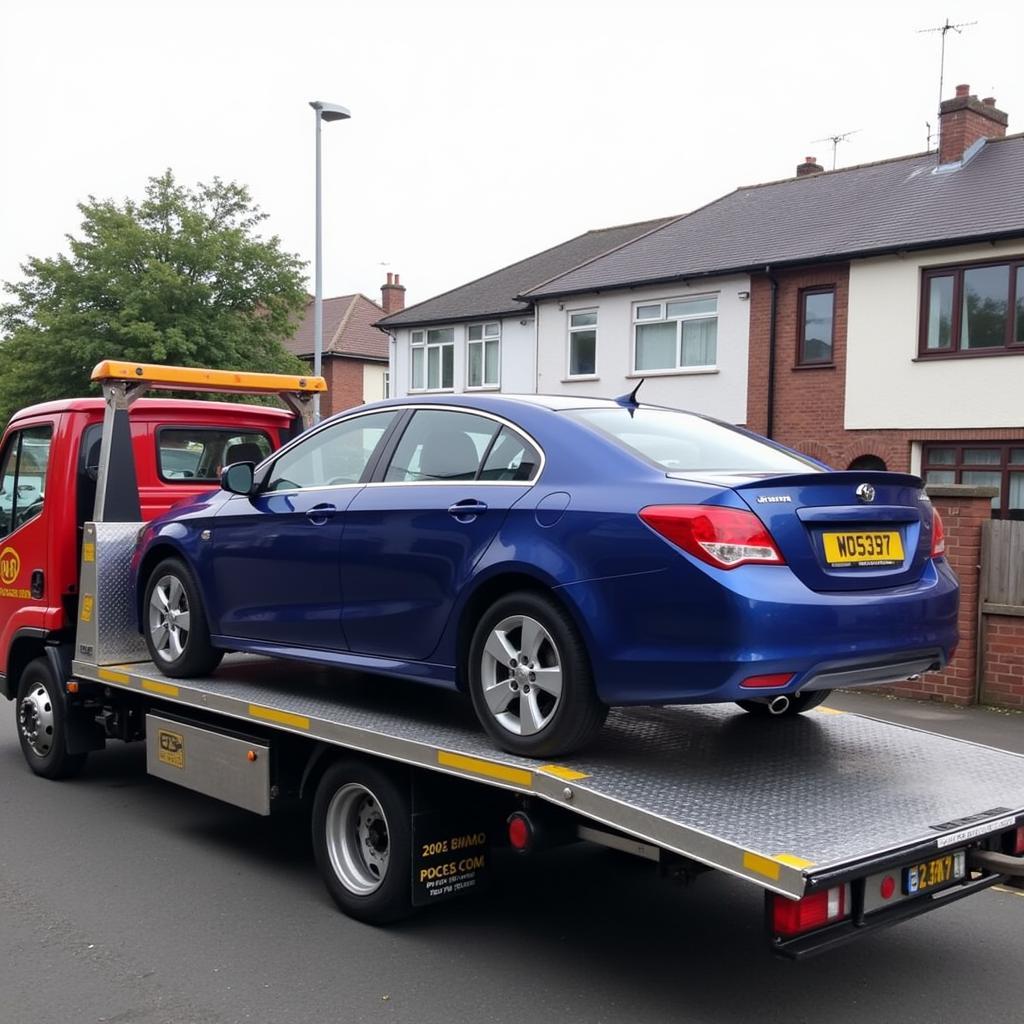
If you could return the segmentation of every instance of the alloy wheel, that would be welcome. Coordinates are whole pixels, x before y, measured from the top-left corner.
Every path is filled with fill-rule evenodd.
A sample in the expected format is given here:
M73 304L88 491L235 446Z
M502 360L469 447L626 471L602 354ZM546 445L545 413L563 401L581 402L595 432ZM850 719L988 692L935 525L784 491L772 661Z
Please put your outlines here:
M327 809L325 826L327 850L334 873L350 893L363 896L373 893L380 887L386 877L390 855L390 835L387 821L379 802L370 790L358 783L349 783L339 788L333 796Z
M187 594L178 576L169 574L161 577L154 586L150 598L148 616L149 630L153 648L161 659L167 662L175 661L183 654L187 645L190 628L190 612Z

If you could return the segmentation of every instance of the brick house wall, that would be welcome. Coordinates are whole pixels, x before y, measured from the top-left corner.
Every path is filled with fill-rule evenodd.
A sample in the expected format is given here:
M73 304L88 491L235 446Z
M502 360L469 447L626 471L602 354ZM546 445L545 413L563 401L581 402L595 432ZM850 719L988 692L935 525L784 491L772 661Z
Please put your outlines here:
M323 361L323 374L328 386L328 393L321 398L321 416L325 417L362 404L368 399L364 394L364 360L332 354L325 354Z

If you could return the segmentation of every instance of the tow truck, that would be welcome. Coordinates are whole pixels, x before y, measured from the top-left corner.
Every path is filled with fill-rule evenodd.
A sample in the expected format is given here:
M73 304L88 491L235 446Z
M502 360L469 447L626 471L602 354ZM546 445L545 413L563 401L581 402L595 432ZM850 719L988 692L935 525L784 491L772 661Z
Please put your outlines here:
M489 880L494 849L505 845L525 856L565 842L592 842L646 859L664 876L688 882L713 869L741 878L764 891L770 945L780 956L804 957L1024 876L1024 757L823 707L805 715L765 724L727 706L615 709L597 745L571 760L543 764L492 748L459 695L269 658L229 654L214 675L192 679L167 679L147 658L129 585L129 565L140 526L190 480L163 475L167 493L154 495L152 473L134 466L154 459L178 410L140 397L150 389L279 394L299 426L322 379L101 362L92 375L102 388L102 425L97 407L81 422L53 426L54 445L67 432L65 455L24 492L33 504L19 517L18 457L29 452L38 409L13 417L0 451L5 467L15 451L12 502L0 544L0 694L14 701L21 747L32 772L53 779L77 774L88 755L113 740L144 742L150 774L263 816L303 803L310 808L316 862L329 892L344 913L380 925L479 888ZM251 408L209 407L232 441L261 426ZM54 588L76 548L80 559L74 578ZM31 539L49 528L49 542Z

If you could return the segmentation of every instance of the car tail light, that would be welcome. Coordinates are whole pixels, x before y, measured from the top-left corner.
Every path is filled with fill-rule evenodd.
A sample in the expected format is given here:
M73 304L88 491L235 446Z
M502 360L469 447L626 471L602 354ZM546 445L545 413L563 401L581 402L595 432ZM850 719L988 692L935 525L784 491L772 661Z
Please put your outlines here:
M764 524L753 512L717 506L647 506L639 512L640 518L656 532L692 555L717 568L731 569L744 564L784 564L784 558Z
M1024 855L1024 825L1017 826L1016 833L1014 853L1017 855Z
M931 554L931 558L944 557L946 548L943 523L938 511L933 509L932 541Z
M773 929L775 934L782 937L795 936L822 926L838 922L850 916L849 886L842 885L795 900L779 895L774 896L772 912Z

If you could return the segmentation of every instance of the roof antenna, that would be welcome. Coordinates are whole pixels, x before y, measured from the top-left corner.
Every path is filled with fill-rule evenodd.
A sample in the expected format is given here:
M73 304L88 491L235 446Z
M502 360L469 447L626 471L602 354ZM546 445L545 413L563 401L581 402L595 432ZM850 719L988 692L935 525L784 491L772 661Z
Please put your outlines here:
M614 399L617 404L631 410L638 408L637 394L644 383L646 378L641 377L634 389L628 394L620 396Z
M947 16L944 24L940 26L917 30L917 34L941 33L939 89L939 108L940 114L943 97L944 65L946 36L950 30L962 34L961 29L978 24L978 21L951 24Z
M861 129L857 129L843 133L839 133L811 141L814 142L831 142L833 151L832 171L836 170L836 157L838 144L848 140L854 134L858 133Z

